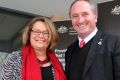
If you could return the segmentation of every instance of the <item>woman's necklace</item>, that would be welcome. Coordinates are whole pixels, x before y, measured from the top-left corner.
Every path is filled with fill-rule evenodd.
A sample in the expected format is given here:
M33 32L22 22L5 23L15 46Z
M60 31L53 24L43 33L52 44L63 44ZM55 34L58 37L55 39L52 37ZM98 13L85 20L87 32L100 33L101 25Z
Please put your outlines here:
M40 64L40 66L42 66L50 61L50 60L47 56L46 59L42 61L38 59L38 61Z

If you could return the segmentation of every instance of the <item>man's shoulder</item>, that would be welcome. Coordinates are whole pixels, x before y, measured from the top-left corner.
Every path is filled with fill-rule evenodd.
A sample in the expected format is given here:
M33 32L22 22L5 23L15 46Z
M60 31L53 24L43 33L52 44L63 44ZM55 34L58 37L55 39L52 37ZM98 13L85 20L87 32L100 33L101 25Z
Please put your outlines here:
M76 40L69 45L68 44L67 51L71 50L75 47L78 42L78 39Z
M114 40L118 39L119 41L120 37L120 35L119 37L116 33L116 35L111 33L112 34L101 31L98 31L98 34L102 34L101 37L102 38L110 40Z
M105 33L104 32L104 37L109 40L120 40L120 36L111 34Z
M120 36L113 34L111 34L103 32L103 35L99 38L102 39L106 46L107 45L111 47L120 46Z

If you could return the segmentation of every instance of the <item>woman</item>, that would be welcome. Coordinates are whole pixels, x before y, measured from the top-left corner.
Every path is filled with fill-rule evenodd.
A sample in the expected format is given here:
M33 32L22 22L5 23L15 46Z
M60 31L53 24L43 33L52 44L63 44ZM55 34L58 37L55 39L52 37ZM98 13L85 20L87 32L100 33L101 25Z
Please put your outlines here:
M22 52L17 51L10 54L9 55L6 60L2 67L2 80L37 80L66 80L63 69L61 64L55 55L52 51L52 50L55 46L57 41L57 33L54 24L48 18L44 17L35 17L35 18L31 20L25 28L23 34L23 47Z

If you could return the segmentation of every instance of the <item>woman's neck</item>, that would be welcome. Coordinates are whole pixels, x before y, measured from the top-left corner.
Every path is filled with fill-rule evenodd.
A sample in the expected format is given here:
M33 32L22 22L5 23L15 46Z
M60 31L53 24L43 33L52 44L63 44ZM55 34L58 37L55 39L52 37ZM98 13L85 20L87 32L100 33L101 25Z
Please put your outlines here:
M42 51L44 50L35 50L36 55L38 59L42 61L46 59L47 58L47 54L46 56L47 52L46 50Z

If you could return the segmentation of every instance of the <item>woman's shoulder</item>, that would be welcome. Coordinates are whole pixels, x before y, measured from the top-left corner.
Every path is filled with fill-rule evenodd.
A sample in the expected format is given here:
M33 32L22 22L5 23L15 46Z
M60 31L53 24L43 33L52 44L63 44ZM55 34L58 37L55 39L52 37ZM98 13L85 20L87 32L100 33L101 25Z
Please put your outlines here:
M15 57L20 57L22 55L22 51L15 51L11 52L8 56Z
M21 57L22 55L22 51L14 51L12 52L7 56L15 58L16 57Z
M21 60L22 55L22 51L14 51L10 53L9 53L5 60L6 61L15 62L17 60Z

